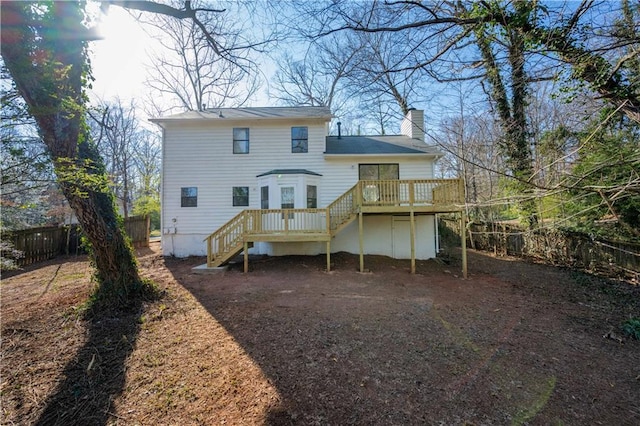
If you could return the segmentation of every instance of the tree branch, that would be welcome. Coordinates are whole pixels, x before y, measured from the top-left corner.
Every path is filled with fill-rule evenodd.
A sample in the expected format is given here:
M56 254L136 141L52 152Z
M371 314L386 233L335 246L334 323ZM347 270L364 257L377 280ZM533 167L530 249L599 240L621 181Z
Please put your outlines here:
M131 10L135 10L170 16L179 19L196 19L196 12L202 12L221 13L225 11L225 9L217 9L201 8L191 9L191 1L185 1L185 8L181 9L175 8L171 6L153 1L125 0L110 0L102 2L103 4L112 5Z

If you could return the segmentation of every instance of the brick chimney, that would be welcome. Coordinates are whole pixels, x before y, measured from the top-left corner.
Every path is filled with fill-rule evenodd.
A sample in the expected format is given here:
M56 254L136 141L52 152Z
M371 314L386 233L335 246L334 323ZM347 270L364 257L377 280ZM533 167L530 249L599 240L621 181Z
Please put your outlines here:
M411 108L407 113L403 120L401 124L401 134L417 140L424 141L424 111Z

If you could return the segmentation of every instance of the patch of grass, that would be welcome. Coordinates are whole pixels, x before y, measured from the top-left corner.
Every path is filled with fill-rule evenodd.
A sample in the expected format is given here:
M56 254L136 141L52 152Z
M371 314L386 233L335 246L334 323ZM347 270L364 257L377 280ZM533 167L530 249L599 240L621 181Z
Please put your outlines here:
M602 295L609 296L620 299L621 297L623 299L629 296L622 290L618 283L608 279L591 275L583 272L573 271L570 276L574 282L588 291Z
M77 272L79 273L71 273L65 274L60 277L60 279L64 281L80 279L85 277L87 275L86 274L82 272Z
M164 356L159 356L155 354L146 354L143 360L143 364L145 367L152 368L158 367L164 365L164 360L167 358L163 355Z
M546 382L541 384L538 390L536 399L527 407L519 411L513 419L512 421L512 425L522 425L532 420L544 407L547 403L556 386L557 380L555 376L551 376Z
M640 340L640 318L631 318L624 322L621 327L624 334L628 336L637 340Z

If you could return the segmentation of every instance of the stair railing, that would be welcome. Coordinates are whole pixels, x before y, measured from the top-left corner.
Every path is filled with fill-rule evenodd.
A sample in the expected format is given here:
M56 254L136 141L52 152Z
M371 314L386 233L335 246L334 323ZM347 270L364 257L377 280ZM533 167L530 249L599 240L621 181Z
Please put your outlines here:
M334 201L326 207L327 213L328 232L334 234L339 227L346 222L356 214L361 203L361 191L359 191L360 184L356 182L356 184L340 196Z
M246 211L242 211L211 234L205 240L207 243L207 266L212 267L215 260L236 247L240 244L243 244L243 236L247 229L247 216Z

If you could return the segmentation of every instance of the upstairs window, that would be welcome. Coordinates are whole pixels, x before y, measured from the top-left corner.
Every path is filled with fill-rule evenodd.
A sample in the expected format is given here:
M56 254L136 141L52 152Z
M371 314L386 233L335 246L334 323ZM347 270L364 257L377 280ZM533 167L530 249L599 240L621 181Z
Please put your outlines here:
M249 154L249 128L233 128L233 154Z
M197 187L181 187L181 207L197 207Z
M249 206L249 187L233 187L233 206Z
M308 153L308 127L292 127L291 131L292 148L291 153Z

